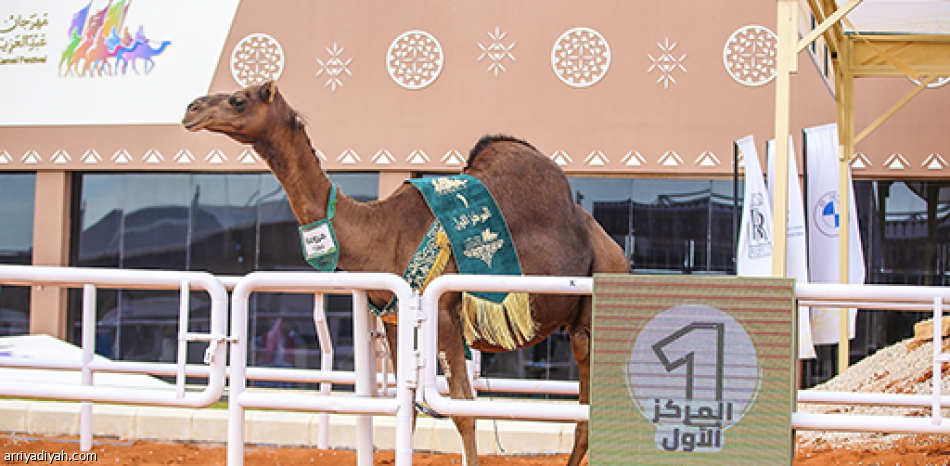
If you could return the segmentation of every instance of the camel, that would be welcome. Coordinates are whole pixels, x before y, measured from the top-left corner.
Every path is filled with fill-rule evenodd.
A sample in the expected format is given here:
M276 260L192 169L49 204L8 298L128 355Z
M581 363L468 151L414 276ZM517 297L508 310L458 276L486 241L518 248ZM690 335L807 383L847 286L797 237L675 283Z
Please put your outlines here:
M559 167L528 143L508 136L484 137L471 151L464 173L476 177L490 190L506 220L525 275L589 276L595 273L627 273L629 265L621 248L582 207L573 200L568 180ZM295 218L303 226L327 217L331 183L313 149L302 118L289 106L273 81L227 94L214 94L198 98L189 105L181 125L191 132L202 130L224 134L241 143L253 146L285 189ZM419 190L405 183L387 198L363 204L345 195L338 196L333 224L339 243L339 270L385 272L401 275L434 218ZM536 331L532 339L518 347L534 345L564 326L571 336L572 351L579 367L579 403L589 404L590 394L591 297L587 296L531 295L529 301ZM461 294L445 294L439 304L439 349L453 398L473 398L467 374L461 312ZM478 465L474 418L454 417L454 421L461 435L465 464ZM588 450L588 422L577 424L570 465L578 465ZM481 351L495 352L507 350L476 338L470 346ZM391 292L369 292L368 297L379 308L391 298ZM395 350L395 324L385 323L391 349ZM457 272L454 260L448 263L444 273Z
M64 76L68 76L71 72L76 76L83 76L80 69L80 62L83 61L88 63L87 55L89 50L94 44L92 40L84 37L69 57L69 58Z
M108 60L115 55L115 47L110 47L108 38L101 35L96 38L94 45L87 51L85 64L82 70L79 74L84 77L88 71L90 76L101 76L105 73L112 76L113 72L112 67Z
M119 63L122 62L122 73L125 74L129 63L131 63L133 71L137 74L140 74L135 65L135 60L139 59L145 62L143 66L143 72L148 75L153 69L155 65L153 57L163 53L167 47L172 44L168 40L161 42L158 48L153 48L148 42L136 40L133 44L128 47L120 48L115 55L116 57L116 70L119 70Z
M71 40L62 53L58 68L60 76L64 76L64 72L63 67L64 63L70 65L78 47L81 42L81 37L78 31L74 30L71 35ZM65 73L68 74L69 70L68 65Z

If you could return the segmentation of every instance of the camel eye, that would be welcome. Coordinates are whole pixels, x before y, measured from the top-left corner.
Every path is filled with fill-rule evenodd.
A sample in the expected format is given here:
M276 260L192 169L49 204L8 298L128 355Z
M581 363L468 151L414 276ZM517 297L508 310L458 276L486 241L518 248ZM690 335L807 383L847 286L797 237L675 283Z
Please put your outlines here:
M246 108L247 101L241 98L236 96L232 96L229 100L229 104L239 113L243 112Z

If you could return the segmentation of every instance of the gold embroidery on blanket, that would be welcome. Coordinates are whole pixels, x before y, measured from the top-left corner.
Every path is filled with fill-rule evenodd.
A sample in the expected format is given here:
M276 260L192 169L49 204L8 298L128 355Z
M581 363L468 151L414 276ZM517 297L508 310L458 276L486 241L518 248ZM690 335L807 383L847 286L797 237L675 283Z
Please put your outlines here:
M492 261L496 253L503 247L505 243L504 239L498 238L499 234L491 231L487 228L479 235L465 239L465 248L462 252L466 257L480 259L490 267L492 266Z
M436 178L432 180L432 185L437 195L442 195L447 194L461 190L467 185L467 180L462 179L444 178Z

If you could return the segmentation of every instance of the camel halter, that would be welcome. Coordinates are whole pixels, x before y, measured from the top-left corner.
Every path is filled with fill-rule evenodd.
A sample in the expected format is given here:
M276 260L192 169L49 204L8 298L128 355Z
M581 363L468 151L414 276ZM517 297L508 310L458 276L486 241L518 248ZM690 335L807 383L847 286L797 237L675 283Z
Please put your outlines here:
M329 197L327 218L299 227L303 255L306 262L316 269L323 272L331 272L335 270L339 260L339 247L332 224L332 220L335 215L335 206L337 199L337 186L332 184Z

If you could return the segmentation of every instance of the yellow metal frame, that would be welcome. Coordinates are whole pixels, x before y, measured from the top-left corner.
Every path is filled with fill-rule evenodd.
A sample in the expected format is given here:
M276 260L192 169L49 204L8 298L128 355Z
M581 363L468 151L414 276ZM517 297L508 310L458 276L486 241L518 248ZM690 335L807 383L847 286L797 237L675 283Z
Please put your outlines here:
M844 210L850 206L849 165L857 144L915 97L938 76L950 76L950 35L922 34L891 34L881 35L846 32L845 26L854 31L846 16L863 1L852 0L839 8L835 0L777 0L777 33L778 37L775 120L776 212L787 212L787 175L781 173L788 165L788 146L790 102L789 76L797 71L797 55L820 36L824 39L832 58L839 139L839 202ZM854 79L867 77L908 77L918 80L918 86L856 136L854 125ZM774 214L774 235L773 276L785 276L787 247L786 235L787 223L786 215ZM849 366L848 309L841 309L839 320L839 340L838 371L842 371ZM839 237L839 281L847 284L849 277L848 262L849 234L841 233ZM799 41L799 15L806 10L811 12L820 25ZM849 231L850 215L840 215L839 232Z

